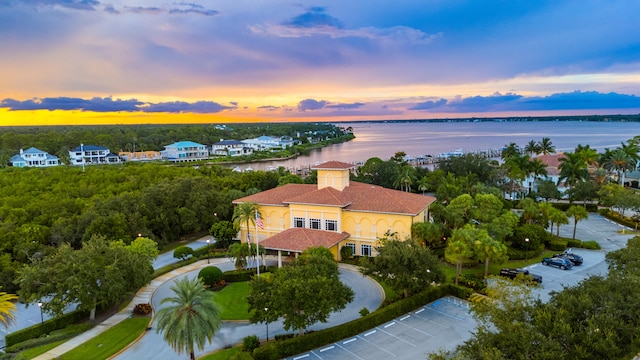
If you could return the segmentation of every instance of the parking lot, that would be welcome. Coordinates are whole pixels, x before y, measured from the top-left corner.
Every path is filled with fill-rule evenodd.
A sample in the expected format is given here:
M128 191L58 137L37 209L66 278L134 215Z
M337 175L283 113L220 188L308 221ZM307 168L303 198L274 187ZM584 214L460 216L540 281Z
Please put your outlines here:
M471 336L471 332L475 329L476 323L466 302L452 297L444 297L389 322L347 339L287 359L293 360L312 359L365 359L380 360L389 358L400 359L426 359L427 355L442 349L451 350ZM591 213L588 219L579 223L576 237L584 241L597 240L603 249L599 250L571 249L571 251L583 257L585 263L567 270L535 263L527 267L531 273L543 276L543 283L533 291L544 302L550 298L550 293L562 291L564 287L572 286L591 275L606 275L607 269L605 258L606 252L626 247L626 242L632 235L619 232L622 227L605 219L599 215ZM572 237L573 225L565 225L560 228L560 236Z
M465 301L452 297L446 297L437 300L403 316L358 335L306 353L289 358L293 360L310 359L385 359L389 358L408 359L425 359L428 352L435 351L440 348L453 349L461 341L470 337L470 333L475 327L475 322L469 312L469 304Z

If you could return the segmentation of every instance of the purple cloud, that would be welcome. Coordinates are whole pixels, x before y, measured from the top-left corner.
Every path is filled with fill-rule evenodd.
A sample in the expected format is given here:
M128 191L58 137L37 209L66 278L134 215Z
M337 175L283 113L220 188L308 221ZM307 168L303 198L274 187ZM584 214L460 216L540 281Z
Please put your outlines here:
M341 103L339 104L335 104L327 105L326 108L336 109L343 110L352 109L356 109L361 107L365 105L364 103L353 103L349 104L345 103Z
M321 109L327 105L327 101L323 100L319 101L312 99L306 99L301 101L300 101L298 105L298 110L303 112L309 110L317 110Z

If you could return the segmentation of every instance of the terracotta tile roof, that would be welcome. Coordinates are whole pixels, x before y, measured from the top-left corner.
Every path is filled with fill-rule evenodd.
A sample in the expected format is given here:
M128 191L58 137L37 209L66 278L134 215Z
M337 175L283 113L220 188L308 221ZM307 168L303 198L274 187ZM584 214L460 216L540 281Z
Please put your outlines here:
M416 215L436 200L434 196L426 196L384 188L379 186L351 181L349 186L342 191L331 188L325 188L318 190L316 185L300 184L289 184L259 193L235 200L233 203L253 202L263 205L275 205L286 206L293 203L300 204L339 206L346 211L364 211Z
M311 168L313 170L342 170L355 168L355 165L338 161L329 161L323 163L319 165L317 165Z
M298 252L301 252L310 247L315 247L322 246L329 248L350 237L350 234L346 232L339 233L331 231L317 230L305 228L290 228L279 233L264 240L260 241L260 245L267 249Z
M544 155L540 155L536 157L537 159L541 160L543 164L544 164L548 167L551 167L558 168L560 164L560 159L565 157L564 153L560 151L560 153Z

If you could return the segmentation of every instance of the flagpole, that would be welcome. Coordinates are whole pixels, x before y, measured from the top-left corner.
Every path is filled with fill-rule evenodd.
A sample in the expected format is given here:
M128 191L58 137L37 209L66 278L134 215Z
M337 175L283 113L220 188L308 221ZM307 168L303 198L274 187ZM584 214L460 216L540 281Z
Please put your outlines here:
M256 245L257 261L257 275L259 278L260 274L260 263L259 246L258 227L258 212L256 208L255 235L256 240L255 241Z

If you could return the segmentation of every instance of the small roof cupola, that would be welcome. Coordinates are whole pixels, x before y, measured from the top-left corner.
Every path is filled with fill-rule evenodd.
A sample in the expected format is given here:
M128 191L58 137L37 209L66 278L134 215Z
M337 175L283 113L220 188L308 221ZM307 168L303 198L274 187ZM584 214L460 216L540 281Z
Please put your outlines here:
M328 187L341 191L349 186L349 177L351 169L355 168L355 165L337 161L329 161L311 168L311 170L317 170L317 181L318 190Z

